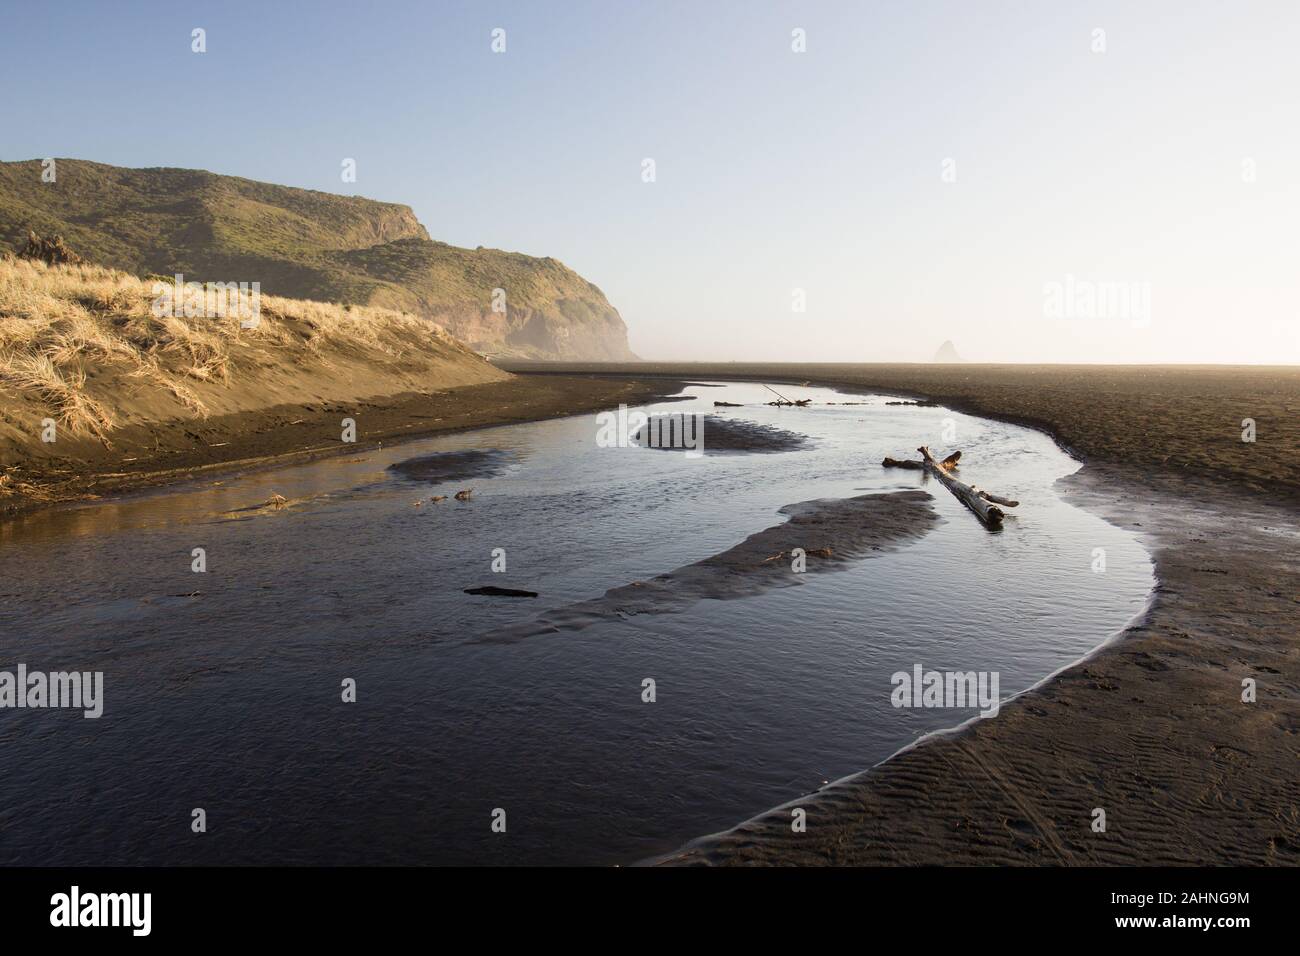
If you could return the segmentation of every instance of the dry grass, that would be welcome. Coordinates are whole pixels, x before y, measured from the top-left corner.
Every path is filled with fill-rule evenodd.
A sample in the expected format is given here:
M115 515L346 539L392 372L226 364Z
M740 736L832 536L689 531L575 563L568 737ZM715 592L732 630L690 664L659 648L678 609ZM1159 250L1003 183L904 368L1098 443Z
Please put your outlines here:
M156 308L160 290L156 284L119 271L86 264L49 266L42 262L0 258L0 387L38 396L74 434L90 433L103 440L117 424L106 394L99 401L87 394L87 376L108 381L125 376L170 394L195 416L206 416L208 409L200 394L205 387L238 388L241 367L252 372L275 360L332 367L331 357L363 358L386 364L398 362L405 353L462 348L440 327L411 315L382 309L260 296L260 320L255 328L244 328L234 312L187 316Z
M85 389L85 371L79 367L73 367L67 374L48 354L0 352L0 381L15 388L32 391L58 411L61 421L75 433L88 431L105 441L108 433L116 424L114 417L105 407L87 395Z

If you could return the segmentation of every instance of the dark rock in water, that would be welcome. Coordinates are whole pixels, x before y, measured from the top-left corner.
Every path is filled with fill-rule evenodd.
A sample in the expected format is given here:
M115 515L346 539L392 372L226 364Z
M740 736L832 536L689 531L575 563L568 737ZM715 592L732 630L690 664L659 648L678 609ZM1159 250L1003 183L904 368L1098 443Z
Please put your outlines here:
M415 481L434 483L492 477L501 473L512 463L513 457L509 452L497 449L469 449L467 450L436 453L395 463L389 466L388 470Z
M474 595L535 598L539 596L537 592L493 586L485 586L476 588L464 589L464 593Z
M683 418L695 418L688 413L669 413L653 416L661 420L657 433L653 423L638 430L631 438L635 444L662 450L689 451L702 448L704 454L771 453L799 450L811 445L808 436L748 420L710 415L702 416L696 421L684 423Z
M938 403L929 400L920 400L916 401L889 401L884 404L894 406L938 407Z

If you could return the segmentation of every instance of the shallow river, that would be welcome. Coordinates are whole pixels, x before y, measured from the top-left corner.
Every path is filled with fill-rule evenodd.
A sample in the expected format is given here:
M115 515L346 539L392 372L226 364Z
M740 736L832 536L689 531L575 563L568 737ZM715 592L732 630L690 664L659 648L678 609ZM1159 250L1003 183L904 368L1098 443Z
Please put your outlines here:
M713 412L716 399L745 404L718 413L795 430L813 439L806 449L773 454L684 454L636 447L598 448L595 415L489 429L0 522L0 669L103 671L104 716L88 720L77 710L0 709L0 864L260 863L625 863L667 851L879 761L926 732L962 723L976 710L894 708L890 675L914 668L998 672L1003 700L1102 644L1142 609L1153 582L1149 557L1132 536L1060 500L1052 485L1079 466L1042 433L950 412L817 388L780 387L797 398L867 404L772 408L759 384L689 387L690 400L660 410ZM920 487L931 491L941 522L924 539L764 594L500 644L490 636L545 611L702 559L782 520L776 509L796 501ZM916 472L881 469L882 456L911 457L922 442L940 451L964 449L964 479L1022 502L1000 533L990 533L945 490ZM387 469L411 458L462 450L497 474L431 484ZM469 596L463 589L488 585L534 590L538 599ZM275 494L294 503L278 510L247 510ZM426 500L472 486L470 502ZM205 548L207 572L192 571L192 549ZM344 678L356 680L356 703L341 701ZM204 808L207 832L191 830L193 808ZM493 549L505 549L506 572L492 572ZM492 832L494 809L505 809L506 833ZM643 679L655 680L655 702L642 702Z

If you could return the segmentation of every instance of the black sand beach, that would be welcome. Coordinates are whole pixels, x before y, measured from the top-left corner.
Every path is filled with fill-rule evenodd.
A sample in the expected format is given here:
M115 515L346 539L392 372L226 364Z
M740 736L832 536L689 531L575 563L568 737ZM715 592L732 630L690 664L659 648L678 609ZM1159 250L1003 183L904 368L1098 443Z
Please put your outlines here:
M811 382L937 401L954 408L1043 428L1086 464L1061 486L1074 502L1140 534L1155 558L1159 583L1146 615L1099 651L1006 705L998 716L922 742L878 766L793 802L809 811L807 833L792 834L787 810L777 809L723 834L699 839L666 860L682 864L1121 864L1300 863L1300 783L1294 774L1300 746L1300 662L1293 643L1300 624L1296 457L1300 447L1300 371L1290 369L977 366L673 365L527 365L511 380L430 394L378 398L360 405L364 439L344 449L330 436L340 409L303 406L192 423L122 429L114 450L66 462L5 461L10 488L37 488L38 494L9 494L4 506L11 511L323 456L364 451L366 444L653 401L674 392L682 380L710 378ZM1258 422L1258 442L1241 442L1241 419ZM1106 808L1108 832L1091 831L1092 810ZM1258 684L1257 702L1240 700L1246 678ZM797 431L799 409L790 409L790 428Z
M832 864L1293 865L1300 861L1300 661L1294 642L1300 627L1300 482L1292 466L1300 447L1300 370L1289 368L765 365L618 365L617 371L829 384L933 399L955 408L1043 427L1086 463L1062 485L1073 502L1139 533L1154 556L1159 583L1146 614L1096 653L1004 706L998 717L930 738L868 771L792 802L808 811L807 833L792 833L788 808L773 810L727 832L698 840L665 860L675 864ZM1241 420L1258 422L1258 442L1241 442ZM1107 812L1107 832L1092 832L1092 811L1100 806ZM1243 679L1256 681L1257 701L1242 702ZM557 366L573 372L615 372L613 366Z

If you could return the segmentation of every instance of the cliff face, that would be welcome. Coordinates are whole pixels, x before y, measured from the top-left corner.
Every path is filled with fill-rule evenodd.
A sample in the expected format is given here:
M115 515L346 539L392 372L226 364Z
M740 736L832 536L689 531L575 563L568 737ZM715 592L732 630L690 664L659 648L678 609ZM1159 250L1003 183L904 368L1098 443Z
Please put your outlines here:
M468 250L433 241L408 206L262 183L195 170L121 168L79 160L57 159L55 182L42 182L40 161L0 163L0 248L15 249L32 230L43 236L61 235L69 247L88 261L143 275L183 273L195 281L259 281L264 294L394 308L435 320L480 352L529 358L630 359L625 323L598 288L555 260L490 249Z
M553 258L538 258L492 249L464 249L425 239L406 238L380 245L337 253L334 258L352 274L363 275L383 284L373 292L373 304L408 310L434 319L476 350L492 354L546 358L590 356L614 360L634 357L628 349L626 325L598 288Z

